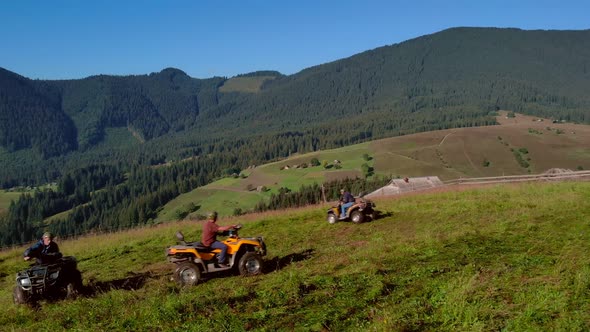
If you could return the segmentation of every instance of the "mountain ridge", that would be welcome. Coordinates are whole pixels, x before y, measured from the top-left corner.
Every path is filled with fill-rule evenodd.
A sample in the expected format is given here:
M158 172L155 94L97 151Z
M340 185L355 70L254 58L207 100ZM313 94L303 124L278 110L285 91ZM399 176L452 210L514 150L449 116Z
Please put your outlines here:
M238 75L240 82L227 89L221 89L234 78L215 77L204 79L192 78L180 69L170 67L151 74L122 76L98 75L76 80L31 80L18 75L30 87L25 98L41 105L48 100L58 101L59 108L47 114L55 114L56 119L48 119L38 126L47 132L68 133L36 139L46 145L45 151L18 137L40 137L14 119L14 114L21 110L0 100L0 143L7 151L0 156L9 166L7 170L15 174L16 184L31 176L20 171L11 156L14 151L32 149L39 157L31 158L32 168L51 169L52 158L64 159L68 163L74 150L77 158L115 163L114 157L103 153L99 156L96 147L105 140L105 128L130 127L147 142L140 152L129 150L128 155L146 154L146 159L181 160L206 149L221 149L220 141L228 147L243 139L251 146L258 145L258 140L280 140L280 144L294 146L288 150L269 154L263 151L253 152L243 166L283 156L289 153L336 147L368 140L422 131L493 123L489 113L499 109L508 109L524 113L588 123L590 100L582 87L590 85L590 30L524 30L512 28L481 28L457 27L359 53L346 58L307 68L289 76L275 71L260 71ZM3 91L10 85L8 71L1 70L4 81ZM73 122L72 128L65 130L53 123ZM262 80L260 75L268 75L274 79Z

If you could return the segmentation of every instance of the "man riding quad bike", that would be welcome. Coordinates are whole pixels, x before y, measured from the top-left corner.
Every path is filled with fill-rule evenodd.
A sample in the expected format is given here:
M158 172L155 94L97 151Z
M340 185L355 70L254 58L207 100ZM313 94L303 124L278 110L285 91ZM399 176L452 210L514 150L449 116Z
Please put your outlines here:
M223 235L229 237L221 242L227 246L227 256L226 263L221 263L219 257L221 249L203 246L200 242L185 242L183 234L179 231L176 235L179 241L178 245L168 247L166 251L168 261L174 263L176 266L174 274L174 278L181 286L189 286L196 285L204 274L232 270L237 271L243 276L252 276L260 274L263 268L263 262L262 257L266 255L266 246L262 236L245 238L239 237L238 231L243 226L235 224L232 228L221 233Z
M40 299L46 299L53 300L65 298L72 299L76 297L81 290L82 284L82 278L81 274L77 269L76 259L71 256L66 256L58 259L55 263L49 264L33 265L28 269L21 271L16 274L16 285L13 291L13 297L15 304L31 304Z
M77 263L75 257L70 256L62 257L58 246L53 240L53 236L49 233L45 233L40 241L29 248L24 252L24 260L36 259L36 263L26 270L21 271L16 274L16 285L13 291L13 299L16 304L31 304L42 298L50 299L67 298L75 298L80 291L82 286L82 279L81 274L77 269Z
M375 205L372 201L359 197L360 198L355 198L353 202L343 203L343 200L340 200L337 205L331 207L327 212L327 220L330 224L334 224L339 221L351 221L355 223L362 223L368 220L373 220L377 218L377 211L374 209Z

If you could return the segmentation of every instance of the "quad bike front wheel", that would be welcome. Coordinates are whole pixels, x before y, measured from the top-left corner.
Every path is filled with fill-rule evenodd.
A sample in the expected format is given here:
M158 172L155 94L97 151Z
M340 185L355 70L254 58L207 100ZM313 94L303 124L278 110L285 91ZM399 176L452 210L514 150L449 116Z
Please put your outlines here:
M364 221L364 214L361 212L357 210L356 210L352 212L351 217L352 222L357 223L363 223Z
M258 275L262 273L263 262L261 256L254 252L246 252L239 261L239 269L240 275L245 276L253 276Z
M78 295L78 291L74 283L68 283L66 286L66 298L71 300L76 299Z
M174 277L178 284L182 286L194 286L199 282L201 273L197 265L191 262L185 262L180 264L179 264L175 271Z
M15 286L13 290L13 299L15 304L25 304L29 303L30 299L28 293L24 291L21 287L17 286Z
M335 214L334 213L330 213L329 215L328 213L327 220L329 224L335 224L337 222L337 218Z
M72 274L70 281L66 284L66 298L69 299L76 299L80 293L82 289L82 278L81 273L77 270L75 270Z

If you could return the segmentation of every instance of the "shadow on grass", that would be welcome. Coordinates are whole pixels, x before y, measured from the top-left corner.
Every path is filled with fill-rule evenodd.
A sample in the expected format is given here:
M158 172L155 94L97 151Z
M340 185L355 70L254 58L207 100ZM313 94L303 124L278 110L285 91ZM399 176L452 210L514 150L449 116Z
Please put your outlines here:
M300 252L287 255L283 257L275 257L269 260L264 260L262 272L264 274L280 270L289 265L293 263L305 260L313 257L314 251L313 249L307 249ZM202 273L199 283L207 282L209 280L213 279L233 277L239 274L237 263L233 268L228 270L205 273ZM149 275L143 279L155 277L153 276Z
M150 273L139 273L126 278L125 278L102 282L89 281L88 285L83 285L75 291L74 296L68 297L68 296L63 288L57 288L45 291L45 293L41 295L37 295L29 299L26 304L32 310L37 311L41 309L43 303L58 303L69 298L74 299L77 297L94 297L100 294L113 290L123 289L124 290L137 290L143 287L147 279L156 277Z
M144 273L137 273L125 278L117 279L109 281L103 281L97 282L91 281L86 285L82 288L81 295L85 296L90 297L96 296L98 294L107 292L113 290L137 290L143 287L147 280L154 277L149 271Z
M263 268L262 273L265 274L275 271L278 271L291 264L297 262L309 259L313 257L314 249L307 249L300 252L287 255L283 257L275 257L270 260L264 260ZM234 269L223 271L207 273L201 275L202 281L199 282L206 282L211 279L216 278L221 278L232 277L240 274L239 273L236 265Z
M393 216L393 212L387 211L389 212L385 212L375 211L375 219L374 219L370 221L379 220L385 218L391 217Z
M297 253L290 254L286 256L282 257L275 257L272 259L265 262L264 271L262 272L267 273L280 270L293 263L306 260L312 258L314 254L314 249L307 249Z
M393 216L393 212L387 212L375 211L373 215L373 218L370 217L370 215L366 215L364 219L364 222L370 222L377 221L382 219L391 217ZM351 222L353 221L349 218L342 220L337 220L340 222Z
M107 281L102 281L98 282L91 280L83 288L80 292L80 296L91 297L113 290L137 290L142 288L149 279L157 278L161 276L148 272L136 273L124 278ZM293 263L309 259L313 257L314 249L307 249L300 252L287 255L283 257L275 257L264 262L263 273L267 273L280 270ZM234 276L237 272L233 270L214 272L201 275L203 283L212 278L222 278Z

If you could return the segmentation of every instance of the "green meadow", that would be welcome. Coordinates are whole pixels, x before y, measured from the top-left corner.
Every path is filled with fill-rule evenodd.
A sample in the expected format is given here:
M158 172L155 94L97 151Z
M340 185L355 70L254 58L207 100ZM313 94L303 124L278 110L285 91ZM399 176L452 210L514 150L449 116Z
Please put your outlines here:
M20 192L11 192L3 190L0 190L0 214L7 210L10 205L12 201L16 201L23 194Z
M336 179L362 177L361 165L365 163L372 166L373 160L366 161L363 156L371 152L368 142L358 145L294 156L284 160L263 165L242 171L243 177L220 179L212 183L181 195L165 205L158 215L157 222L175 220L176 211L183 209L191 203L201 207L200 211L196 211L192 214L204 214L208 211L215 210L225 216L231 216L236 208L246 211L251 209L260 201L268 199L272 193L277 193L282 186L296 191L303 185L310 185ZM310 162L315 157L322 165L312 167ZM334 167L334 160L340 161L340 168ZM309 166L305 168L298 168L294 167L305 163ZM266 191L257 191L257 187L264 187ZM323 167L325 161L329 168Z
M363 177L362 165L366 163L378 176L397 177L437 176L443 181L461 178L532 174L542 173L552 168L564 168L573 170L590 169L590 125L552 124L549 120L540 122L535 118L518 114L507 120L503 111L498 118L500 125L483 127L461 128L429 132L383 139L336 149L294 155L286 159L244 170L245 178L226 178L184 194L164 206L157 219L163 221L174 220L173 216L178 207L191 202L205 210L217 209L221 215L230 216L237 207L243 211L250 210L259 201L268 198L271 193L276 193L282 186L296 191L300 186L347 178ZM312 158L317 158L321 166L309 167ZM256 192L256 187L266 187L267 192ZM308 168L295 168L305 163ZM335 160L340 161L339 167L335 167ZM556 134L558 128L562 134Z
M77 257L84 279L85 293L77 299L54 302L41 301L37 307L17 306L11 302L15 272L28 266L21 258L23 247L0 251L0 325L6 331L63 330L86 331L434 331L588 331L590 325L590 182L563 182L491 186L444 192L383 198L375 202L383 217L365 224L339 223L330 226L325 220L325 206L320 206L263 214L220 219L220 225L243 223L242 236L264 236L268 247L264 274L248 278L227 274L218 274L191 288L179 288L171 279L174 265L165 261L165 247L175 243L174 234L180 228L188 240L200 238L201 221L172 222L123 232L59 241L63 253Z
M255 93L259 92L262 84L266 81L275 79L275 76L255 76L253 77L235 77L231 78L224 83L224 85L219 88L219 91L225 93L234 92Z

